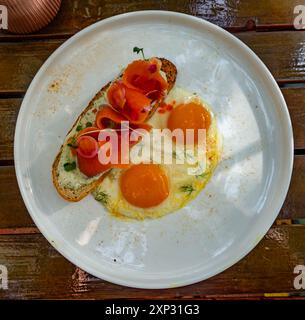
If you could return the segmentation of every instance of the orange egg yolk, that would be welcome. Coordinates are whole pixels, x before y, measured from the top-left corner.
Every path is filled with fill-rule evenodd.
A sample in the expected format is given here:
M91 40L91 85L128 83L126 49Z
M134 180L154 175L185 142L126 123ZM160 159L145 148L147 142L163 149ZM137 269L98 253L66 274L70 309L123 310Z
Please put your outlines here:
M197 143L198 141L198 129L204 129L208 130L211 124L211 116L208 110L198 103L194 102L191 102L186 104L181 104L172 110L168 119L167 126L172 131L176 129L182 129L185 137L186 137L186 129L194 129L194 142Z
M121 190L124 197L129 203L137 207L143 208L147 208L156 206L163 202L167 198L169 194L169 186L167 177L163 170L158 165L152 164L139 164L131 167L124 172L121 177L120 184Z

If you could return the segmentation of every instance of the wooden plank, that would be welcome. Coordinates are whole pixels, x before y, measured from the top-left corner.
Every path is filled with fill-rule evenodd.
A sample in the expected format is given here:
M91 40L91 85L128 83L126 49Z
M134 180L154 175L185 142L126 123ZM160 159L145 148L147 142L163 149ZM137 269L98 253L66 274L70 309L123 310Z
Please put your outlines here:
M243 0L239 2L238 11L237 15L239 19L242 17L249 19L254 19L256 26L257 30L275 28L283 26L292 28L294 19L296 16L294 13L294 6L302 4L297 0L287 0L283 1L271 0L262 1L250 0Z
M246 30L250 28L265 29L283 26L288 27L292 27L294 17L293 10L294 6L300 4L298 0L290 0L282 1L280 6L277 0L266 0L259 3L254 0L226 1L204 0L157 0L143 0L139 1L135 0L65 0L59 13L51 24L34 35L34 37L69 36L93 23L111 16L123 13L140 10L165 10L181 12L196 16L232 31L237 30ZM17 38L20 36L4 34L6 33L0 32L0 39Z
M264 62L279 82L305 82L305 61L303 57L304 33L295 31L294 32L239 33L235 35L252 48ZM24 93L36 73L45 60L55 49L63 43L63 40L51 40L47 41L29 41L10 43L0 43L0 94L11 93Z
M33 227L35 226L25 206L19 190L15 173L14 167L10 166L11 167L0 167L0 229L23 227Z
M0 290L0 298L102 298L106 299L117 298L156 298L160 299L181 298L213 298L240 295L268 296L299 295L305 291L298 291L293 287L294 267L298 264L305 264L305 226L278 226L271 228L265 237L251 253L238 263L224 272L208 280L192 285L180 288L161 290L148 290L133 289L111 284L90 275L70 263L52 248L40 234L22 235L8 235L0 236L0 264L6 265L9 279L8 290Z
M294 141L295 149L305 149L305 88L283 88L282 91L288 107L292 123L294 136Z
M14 156L13 148L15 127L17 117L22 100L23 99L0 99L0 112L2 120L0 123L0 161L9 160L13 160ZM293 126L295 149L305 149L305 88L300 88L296 89L290 88L286 88L282 90L288 106Z
M25 233L21 230L18 231L18 228L27 228L36 227L29 215L21 197L17 183L13 166L8 166L6 167L0 167L0 229L6 229L5 234L10 233L9 229L12 228L11 233ZM289 191L286 200L280 213L279 214L278 219L298 219L305 218L305 208L304 204L305 194L305 156L295 156L294 163L294 169Z
M0 99L0 112L2 119L0 123L0 161L7 160L13 160L14 156L13 148L14 142L14 138L15 126L22 99ZM282 91L286 100L289 110L293 126L295 149L305 149L305 88L300 88L296 89L290 88L284 88Z
M304 47L305 33L296 31L288 31L284 32L263 32L259 33L255 32L239 33L235 35L252 49L261 59L266 65L277 81L281 83L288 82L305 82L305 62L303 48Z
M13 160L13 147L15 126L17 117L22 100L23 99L0 99L0 111L3 120L0 124L0 160ZM285 97L290 113L294 130L295 149L305 149L305 88L300 88L296 89L291 88L287 89L281 89Z
M14 135L15 127L19 110L21 103L22 99L0 99L0 112L1 116L0 129L0 160L13 160L13 151Z
M22 100L23 99L0 99L0 112L2 119L0 123L0 161L13 159L13 147L15 126L17 117ZM294 132L295 149L305 149L305 88L300 88L296 89L290 88L284 88L282 91L286 100L290 113L292 121Z
M0 82L1 80L0 89L0 93L6 92L14 94L15 93L24 93L33 78L41 66L49 56L58 46L62 44L62 41L54 41L51 40L47 41L28 42L16 43L0 43Z
M291 182L289 190L284 204L281 211L279 218L295 218L293 219L301 218L305 218L305 208L304 204L305 198L305 156L294 156L294 168Z

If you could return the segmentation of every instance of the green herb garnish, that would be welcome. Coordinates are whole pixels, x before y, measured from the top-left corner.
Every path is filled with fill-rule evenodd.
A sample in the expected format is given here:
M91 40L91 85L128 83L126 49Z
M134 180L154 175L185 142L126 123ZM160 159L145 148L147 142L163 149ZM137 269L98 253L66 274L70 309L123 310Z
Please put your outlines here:
M89 122L89 120L86 124L87 129L88 127L92 127L92 122Z
M109 195L107 193L103 192L98 192L100 193L96 194L95 199L100 202L104 204L105 205L107 204L109 199Z
M209 173L203 172L202 174L194 176L197 178L203 178Z
M76 169L76 162L68 162L64 164L64 170L68 172L73 170Z
M76 129L76 131L81 131L82 129L82 125L78 125Z
M144 53L144 48L142 48L134 47L133 50L133 52L138 54L141 53L144 60L146 60Z
M78 147L76 141L76 139L77 138L73 137L69 139L69 143L67 145L72 148L76 149Z
M188 195L191 195L192 192L195 191L195 190L192 185L185 185L180 187L180 191L188 193Z

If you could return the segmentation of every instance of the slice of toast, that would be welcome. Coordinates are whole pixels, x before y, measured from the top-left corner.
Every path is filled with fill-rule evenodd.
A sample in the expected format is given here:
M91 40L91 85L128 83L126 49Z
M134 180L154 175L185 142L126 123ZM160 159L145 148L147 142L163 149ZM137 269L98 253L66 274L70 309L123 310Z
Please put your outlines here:
M70 152L70 148L67 144L69 139L77 132L77 128L79 125L86 117L93 110L103 103L102 101L104 98L107 90L112 82L109 82L97 93L83 112L79 116L70 130L67 135L65 141L61 147L60 150L55 159L52 168L52 173L53 183L59 194L66 200L73 202L79 201L94 190L102 181L105 175L108 171L91 178L88 178L81 173L78 168L70 172L63 172L62 170L65 153ZM162 63L161 71L165 73L168 84L168 92L172 89L175 83L177 75L177 70L174 64L168 60L163 58L158 58ZM149 115L149 118L162 102L161 100L159 103L155 104L153 109ZM82 182L77 184L76 186L70 183L76 179L74 178L79 178ZM61 183L62 177L63 175L68 182L68 183Z

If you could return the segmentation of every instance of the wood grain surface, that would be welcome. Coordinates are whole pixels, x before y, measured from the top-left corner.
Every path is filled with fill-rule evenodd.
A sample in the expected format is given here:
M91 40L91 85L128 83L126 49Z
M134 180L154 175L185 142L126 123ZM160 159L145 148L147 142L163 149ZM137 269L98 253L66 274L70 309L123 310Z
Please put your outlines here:
M148 290L134 289L115 285L91 276L66 260L39 234L17 235L0 235L0 250L3 254L0 258L0 264L5 263L8 269L9 277L9 290L0 291L0 298L101 298L105 299L118 298L152 298L163 299L174 298L178 299L185 298L214 298L244 296L263 297L267 295L280 296L287 293L298 295L293 286L294 275L293 270L295 265L305 263L305 242L299 240L304 236L305 226L276 226L271 228L265 237L251 253L238 263L220 274L205 281L192 285L180 288L161 290Z
M63 0L62 7L58 15L50 25L34 35L25 36L25 38L58 37L68 37L95 22L118 14L141 10L166 10L179 12L189 14L200 18L205 19L230 31L265 30L284 28L292 28L294 17L293 8L301 2L297 0L287 0L283 1L275 0L266 0L262 1L244 0L180 0L81 0ZM14 40L20 37L2 32L0 35L0 39L6 40L10 39Z
M2 120L0 123L0 162L2 161L13 160L13 148L15 125L22 99L0 99L0 112ZM305 88L283 88L282 92L288 106L293 126L295 149L305 149Z
M58 15L50 25L35 34L20 36L0 32L0 195L0 264L6 264L9 272L9 290L0 290L0 298L84 298L88 299L133 298L179 299L186 298L224 299L231 298L269 298L305 296L305 290L295 290L293 286L293 270L296 264L305 264L305 88L305 32L293 30L293 7L301 2L294 0L267 0L263 1L245 0L64 0ZM95 22L120 13L148 9L177 11L193 15L210 21L232 32L255 52L270 70L281 87L289 109L293 125L295 144L295 154L293 175L287 198L275 223L263 239L250 254L229 269L210 279L190 286L165 290L145 290L133 289L115 285L91 276L69 262L52 247L41 234L30 217L20 195L15 175L13 157L13 143L16 119L25 92L36 73L48 57L68 38L85 27Z
M303 49L305 42L304 33L297 31L288 31L284 32L261 32L237 33L236 36L250 47L262 60L267 66L275 78L279 83L290 82L305 82L305 62ZM46 59L52 52L62 44L64 40L53 39L51 40L28 40L20 42L5 42L0 43L0 94L23 94L26 90L34 76Z
M20 194L17 184L14 168L13 166L2 166L0 169L0 232L1 235L1 229L31 227L35 226L27 211ZM298 219L305 218L305 208L304 204L305 194L305 156L299 156L295 156L294 163L294 167L292 179L287 197L282 209L277 219Z

